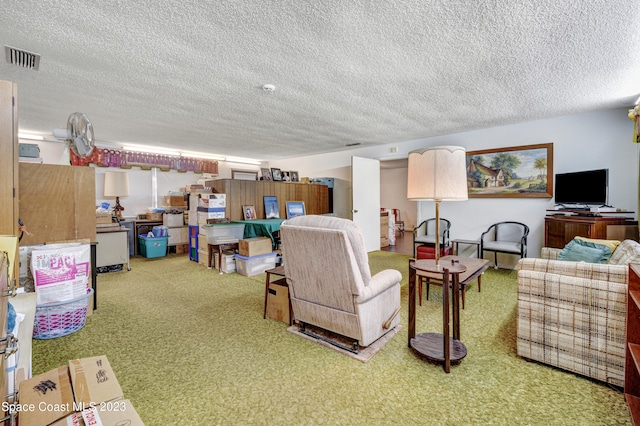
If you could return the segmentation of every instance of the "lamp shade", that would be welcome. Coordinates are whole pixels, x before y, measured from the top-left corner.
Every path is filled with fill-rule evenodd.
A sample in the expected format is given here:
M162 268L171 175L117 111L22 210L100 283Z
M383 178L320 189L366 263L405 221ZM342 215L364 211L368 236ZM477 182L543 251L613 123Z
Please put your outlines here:
M104 196L109 197L114 197L129 196L129 181L127 172L106 172L105 175Z
M408 156L408 175L407 198L413 201L427 200L438 201L463 201L468 199L466 163L466 152L464 148L456 146L437 146L410 152Z

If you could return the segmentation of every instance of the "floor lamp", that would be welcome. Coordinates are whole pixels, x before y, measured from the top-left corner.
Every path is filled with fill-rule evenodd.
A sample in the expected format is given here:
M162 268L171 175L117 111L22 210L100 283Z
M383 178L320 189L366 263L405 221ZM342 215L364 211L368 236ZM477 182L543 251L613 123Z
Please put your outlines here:
M129 196L129 187L128 172L114 172L110 171L105 173L104 197L116 197L116 203L114 207L114 213L118 220L122 220L122 216L121 212L125 209L120 205L119 198L121 196Z
M407 198L412 201L434 201L436 214L435 263L439 268L440 248L440 220L439 207L441 201L463 201L468 199L466 163L466 152L464 148L456 146L437 146L410 152L408 156L408 175Z

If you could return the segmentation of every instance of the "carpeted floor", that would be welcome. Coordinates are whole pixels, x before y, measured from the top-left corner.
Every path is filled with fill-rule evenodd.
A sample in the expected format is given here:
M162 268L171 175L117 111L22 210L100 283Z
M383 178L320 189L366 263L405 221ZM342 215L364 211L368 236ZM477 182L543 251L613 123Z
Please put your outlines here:
M287 324L263 318L264 274L249 278L236 274L220 275L177 254L158 259L132 258L131 271L99 275L98 284L98 310L88 319L85 328L71 335L46 341L33 341L33 367L34 375L66 363L69 359L106 354L125 392L147 425L278 424L305 425L397 424L482 425L548 424L599 425L632 424L621 391L576 375L516 357L516 290L515 271L487 270L481 294L474 283L467 292L466 308L461 315L461 339L468 348L468 355L446 375L441 366L420 360L407 346L407 256L384 252L370 253L371 272L393 267L403 273L401 331L366 364L286 332ZM417 332L441 331L441 289L433 286L430 299L417 309Z

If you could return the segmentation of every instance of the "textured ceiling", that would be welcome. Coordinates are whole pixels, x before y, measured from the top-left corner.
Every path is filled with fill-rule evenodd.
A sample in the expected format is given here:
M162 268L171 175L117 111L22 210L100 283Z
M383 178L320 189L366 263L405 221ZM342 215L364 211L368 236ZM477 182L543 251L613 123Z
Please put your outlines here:
M370 146L556 116L632 105L640 93L640 7L636 1L584 0L495 0L491 1L365 0L202 1L188 0L100 1L4 0L0 17L0 43L43 55L37 72L0 61L0 79L18 82L20 130L44 133L65 126L68 115L76 110L87 114L94 124L96 141L112 144L132 143L268 160L346 149L347 144ZM261 90L264 83L277 86L273 93Z

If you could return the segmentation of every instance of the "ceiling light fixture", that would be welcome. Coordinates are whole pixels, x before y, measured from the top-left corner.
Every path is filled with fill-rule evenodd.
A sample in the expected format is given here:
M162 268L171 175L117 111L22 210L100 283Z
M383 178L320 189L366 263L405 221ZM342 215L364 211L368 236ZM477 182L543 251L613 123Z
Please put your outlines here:
M145 146L139 145L127 144L123 144L123 150L130 151L144 152L147 153L159 154L175 156L179 156L180 152L175 150L159 148Z
M196 158L208 159L220 161L224 161L227 159L223 156L218 155L205 153L193 152L184 151L179 153L182 156Z
M25 133L18 133L18 137L19 139L36 140L44 140L44 136L40 135L31 134Z
M225 161L228 162L245 164L256 165L260 165L261 161L246 158L234 157L227 157Z
M270 92L272 92L276 90L275 86L271 84L264 84L262 87L263 91Z

